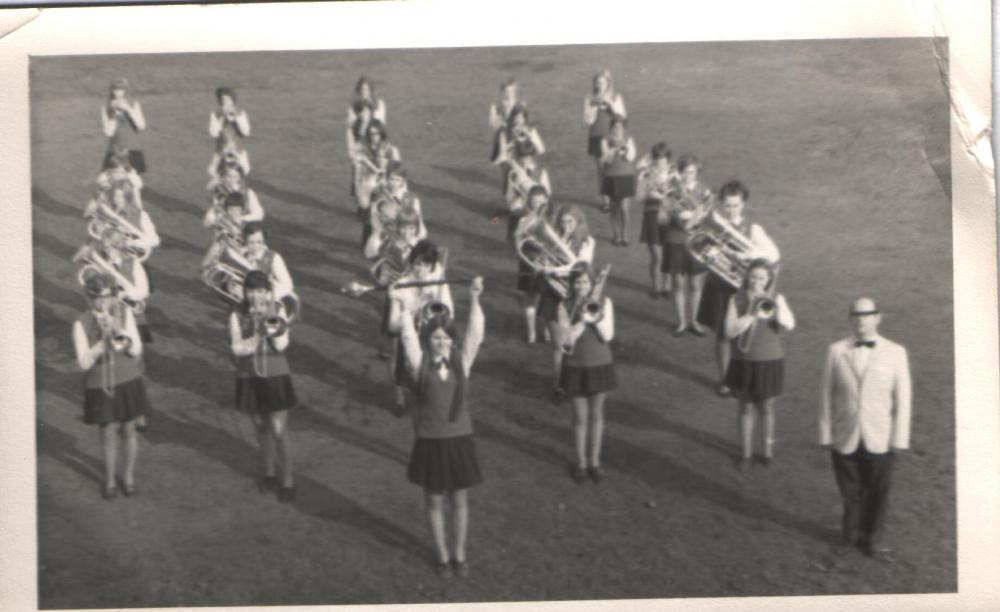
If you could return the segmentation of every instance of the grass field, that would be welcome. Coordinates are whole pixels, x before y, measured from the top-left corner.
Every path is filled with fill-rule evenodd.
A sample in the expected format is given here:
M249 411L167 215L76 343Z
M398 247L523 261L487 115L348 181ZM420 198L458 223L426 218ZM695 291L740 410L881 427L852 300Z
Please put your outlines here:
M464 601L936 592L956 590L953 321L948 102L929 40L856 40L565 47L33 58L31 65L34 297L37 395L39 602L43 608ZM606 65L615 73L641 150L665 138L675 153L697 152L710 186L739 177L752 189L751 212L783 250L781 286L800 324L787 339L787 393L779 400L777 462L770 471L737 472L735 402L716 398L711 341L670 336L671 307L646 295L646 250L611 248L607 221L592 206L596 189L580 108L593 72ZM390 138L400 147L434 239L450 248L451 274L486 275L487 338L472 375L472 398L485 483L472 491L471 577L447 582L434 577L420 491L404 480L412 426L390 415L392 392L375 349L377 302L345 299L337 288L363 271L343 140L344 113L354 79L368 73L387 101ZM549 351L523 344L512 258L489 214L500 205L498 173L486 160L491 140L485 113L501 79L516 75L545 140L556 201L584 203L598 243L596 260L614 264L608 292L617 305L615 355L621 388L609 398L605 451L608 478L598 486L575 486L566 475L571 449L568 408L548 404ZM147 351L147 383L155 411L140 451L139 497L107 503L100 496L101 468L97 432L81 421L81 382L71 353L70 324L84 303L69 259L85 237L81 210L105 146L97 113L109 81L120 74L132 80L150 124L142 145L150 166L143 198L164 242L148 262L157 288L148 306L155 342ZM198 265L210 238L199 222L206 203L204 168L213 147L205 126L218 84L235 86L253 122L251 183L266 209L271 246L285 257L304 303L303 322L293 328L290 360L305 409L291 415L300 497L288 506L260 496L253 485L256 457L249 421L235 416L223 313L198 279ZM913 449L897 463L888 538L902 560L891 567L857 556L837 559L829 551L841 512L828 457L816 444L816 400L825 345L849 333L845 308L859 294L873 294L885 311L883 333L909 347L914 380ZM467 304L465 289L454 288L461 317Z

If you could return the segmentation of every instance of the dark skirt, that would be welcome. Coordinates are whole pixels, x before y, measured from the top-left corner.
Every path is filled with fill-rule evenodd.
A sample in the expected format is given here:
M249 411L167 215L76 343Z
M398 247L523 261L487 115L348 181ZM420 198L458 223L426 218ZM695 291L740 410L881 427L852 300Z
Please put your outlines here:
M647 210L643 213L640 236L640 243L649 244L661 245L665 238L666 228L660 225L657 220L658 210Z
M417 438L411 453L407 477L409 481L422 487L433 495L469 488L482 482L482 477L476 454L474 441L471 435L450 438Z
M523 261L519 259L517 286L517 291L531 295L535 295L541 293L544 289L547 283L543 275L535 271L527 264Z
M370 221L366 219L363 225L361 239L361 247L363 250L367 242L373 232L373 227Z
M150 271L149 266L145 262L141 263L143 270L147 276L148 292L151 296L155 291L155 288L153 276Z
M559 386L568 397L587 397L617 389L617 382L614 365L610 363L605 365L589 367L569 366L564 363L560 371Z
M144 153L140 150L128 150L127 154L129 165L139 174L145 173L147 169ZM110 166L111 157L115 155L115 151L109 150L106 154L102 166L102 170L107 170Z
M688 275L696 275L705 272L706 268L691 256L684 244L666 243L664 244L661 268L661 272L673 274Z
M286 374L267 378L251 377L236 378L235 384L236 398L236 409L241 412L263 416L272 413L293 408L298 404L292 381L291 376Z
M388 297L388 292L384 292L384 298L382 310L382 314L380 327L380 331L383 336L390 336L395 335L389 330L390 308L390 300Z
M605 176L602 181L602 194L613 199L621 199L633 197L636 192L636 180L635 175L621 175L617 176Z
M88 424L105 425L116 422L121 423L127 422L144 415L149 411L149 402L144 383L140 376L130 381L113 386L111 396L99 388L94 389L90 388L85 389L84 402L84 422Z
M718 337L724 337L725 317L730 297L736 293L737 290L714 274L710 273L706 281L697 315L697 322L713 330Z
M764 361L746 361L738 359L731 359L726 374L725 383L732 391L733 395L743 401L760 401L776 397L783 394L784 360L780 359Z
M541 279L543 284L537 310L537 316L547 322L553 322L558 320L558 308L562 300L561 296L557 293L545 279Z
M154 339L149 327L148 323L142 323L137 325L137 327L141 340L144 345L152 343Z
M596 136L589 136L588 139L587 151L589 156L597 158L601 157L602 151L601 143L603 139L603 136L598 135Z

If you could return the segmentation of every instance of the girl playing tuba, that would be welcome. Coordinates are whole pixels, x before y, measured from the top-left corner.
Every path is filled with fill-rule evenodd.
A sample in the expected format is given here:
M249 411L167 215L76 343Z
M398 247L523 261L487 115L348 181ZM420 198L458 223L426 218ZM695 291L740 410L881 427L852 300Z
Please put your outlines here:
M132 311L120 303L114 279L104 274L94 274L87 279L84 288L90 307L73 323L73 339L78 366L85 372L84 385L84 423L99 425L105 472L105 479L102 491L105 499L115 498L118 491L117 471L118 435L123 437L125 445L125 459L123 477L123 492L128 496L136 495L135 468L138 450L137 420L149 410L149 404L139 362L144 347Z
M296 491L293 476L290 436L288 426L288 410L297 406L297 399L285 353L289 345L288 325L280 322L288 319L283 305L275 299L267 275L260 271L250 271L245 277L243 287L245 296L243 304L229 314L229 328L230 346L236 363L235 408L249 415L256 429L260 448L263 475L258 479L258 488L263 493L276 490L278 501L288 502L294 499Z

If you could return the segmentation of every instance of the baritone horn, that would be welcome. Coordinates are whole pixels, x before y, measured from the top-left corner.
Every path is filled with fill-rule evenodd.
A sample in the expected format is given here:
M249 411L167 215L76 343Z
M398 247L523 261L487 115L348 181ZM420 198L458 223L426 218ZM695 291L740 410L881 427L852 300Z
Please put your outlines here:
M243 282L245 274L254 268L241 254L227 245L223 250L222 254L215 261L204 268L202 274L202 280L208 287L233 304L239 304L243 302Z
M96 241L105 242L115 233L124 240L124 246L120 248L122 252L140 261L145 261L151 253L149 249L128 243L142 238L144 234L141 229L135 226L105 203L100 201L89 213L90 220L87 226L88 235Z
M545 274L546 279L555 291L564 297L568 294L568 284L565 278L554 276L553 272L559 269L569 269L576 263L578 259L569 246L557 233L543 217L537 217L515 236L515 249L518 257L535 272Z
M130 281L94 245L89 243L82 246L72 258L73 263L83 263L77 274L78 284L85 286L88 279L96 275L106 275L112 278L120 294L128 295L136 292L135 285ZM131 308L135 314L141 314L145 308L145 302L141 300L133 300L127 297L120 297L120 301Z
M691 256L734 288L741 287L749 266L749 262L752 258L753 248L751 241L727 221L713 213L708 215L688 237L686 241L686 247Z

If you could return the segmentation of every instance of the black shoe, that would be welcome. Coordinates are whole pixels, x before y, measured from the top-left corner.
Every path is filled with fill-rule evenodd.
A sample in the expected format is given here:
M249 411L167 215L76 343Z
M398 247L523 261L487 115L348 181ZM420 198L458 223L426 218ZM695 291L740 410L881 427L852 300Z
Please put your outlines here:
M758 460L761 465L766 468L770 468L773 463L773 457L765 456L761 456Z
M741 457L736 464L736 469L741 472L746 472L750 470L751 464L751 458L747 457Z
M561 388L557 388L553 390L551 398L551 402L555 404L560 404L565 398L565 392Z
M586 480L588 473L587 469L577 466L571 467L570 473L571 477L576 484L581 484Z
M291 486L282 486L278 489L277 498L279 502L283 503L287 503L292 501L295 499L297 491L295 486L293 485Z
M836 556L841 557L857 549L859 544L856 541L842 540L831 548L831 552Z
M677 326L672 332L673 337L681 337L690 329L686 326Z
M110 500L116 498L118 493L118 489L116 484L105 484L102 489L102 495L105 500Z
M456 575L463 578L469 576L469 567L467 561L458 561L456 560L452 562L455 574Z
M707 334L707 329L700 325L696 323L697 324L692 324L690 328L690 332L694 335L698 337L705 337Z
M136 496L138 492L137 487L134 483L132 484L124 483L122 489L123 494L127 497L132 497Z
M588 468L587 467L587 472L592 482L596 484L600 482L603 478L604 473L600 466L593 466Z
M446 561L447 562L440 562L435 565L435 571L439 577L445 579L449 579L453 577L454 573L452 567L450 563Z

